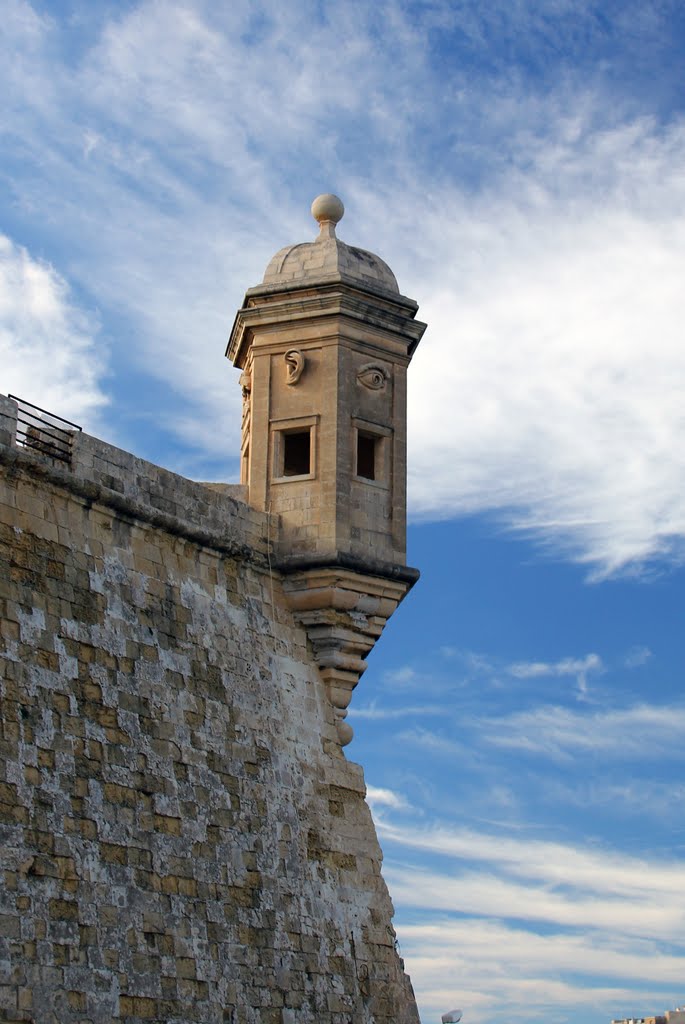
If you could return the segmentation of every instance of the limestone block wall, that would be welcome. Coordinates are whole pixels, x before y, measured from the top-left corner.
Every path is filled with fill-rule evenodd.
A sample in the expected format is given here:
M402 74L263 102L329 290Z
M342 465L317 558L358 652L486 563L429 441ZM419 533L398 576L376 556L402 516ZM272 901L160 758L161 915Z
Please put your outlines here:
M418 1023L414 998L395 948L390 899L380 873L381 854L367 805L362 771L340 752L330 705L301 631L285 608L279 578L268 569L269 522L223 489L191 483L87 436L77 438L72 469L13 444L15 403L0 401L0 1019L67 1024L152 1021L216 1024L363 1024Z

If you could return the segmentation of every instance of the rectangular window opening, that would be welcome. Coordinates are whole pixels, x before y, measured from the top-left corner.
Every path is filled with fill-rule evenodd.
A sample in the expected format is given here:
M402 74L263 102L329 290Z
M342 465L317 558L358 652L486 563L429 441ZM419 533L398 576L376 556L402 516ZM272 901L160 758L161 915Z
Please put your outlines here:
M377 446L380 439L376 436L358 431L357 434L357 476L370 480L376 480L376 464Z
M282 473L285 477L307 475L311 473L311 429L295 432L283 432L282 437L283 465Z

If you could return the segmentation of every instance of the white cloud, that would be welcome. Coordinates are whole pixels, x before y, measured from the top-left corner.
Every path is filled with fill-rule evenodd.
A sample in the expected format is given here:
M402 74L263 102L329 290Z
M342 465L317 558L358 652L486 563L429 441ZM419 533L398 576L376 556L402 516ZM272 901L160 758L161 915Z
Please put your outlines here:
M602 672L604 668L601 658L593 652L581 659L573 658L566 658L554 663L534 662L523 662L512 664L507 667L507 672L516 678L522 679L573 676L576 680L580 696L586 696L588 691L587 674Z
M496 1020L566 1020L571 1006L579 1019L610 1019L623 1012L630 1013L639 1007L663 1010L664 989L671 992L672 1006L680 997L683 960L677 956L662 955L652 941L628 940L598 932L583 932L571 935L554 931L537 934L498 921L429 915L424 922L401 924L400 940L425 1021L437 1020L446 1007L457 1004L465 1007L465 1018L475 1023ZM603 963L614 983L602 979Z
M679 705L661 705L637 704L628 708L587 712L583 713L558 706L546 706L483 721L485 739L492 745L555 757L563 757L591 752L598 757L638 760L682 759L685 755L682 738L685 727L685 708Z
M681 862L648 856L632 857L611 849L489 834L447 825L420 829L381 820L377 826L386 851L385 872L397 909L399 939L423 1012L432 1016L456 1003L465 1006L472 1020L555 1017L573 1004L614 1016L623 1006L660 1006L666 990L676 999L684 971L685 871ZM412 853L430 855L436 867L409 863Z
M384 821L378 828L384 839L406 848L429 851L433 854L478 864L484 872L485 865L518 879L525 879L541 885L550 885L599 895L606 899L619 896L638 903L656 897L670 913L669 908L682 915L685 911L685 867L678 861L648 861L613 851L540 840L512 838L509 834L492 835L471 830L444 826L430 828L398 827ZM635 927L639 934L639 921Z
M75 303L65 280L49 265L35 259L23 248L16 245L4 235L0 235L0 383L4 393L12 393L59 415L93 426L98 411L105 401L101 385L105 362L96 342L97 324L94 317L81 310Z
M419 680L419 675L412 666L406 665L398 668L389 670L384 673L383 678L385 682L394 686L404 687L415 685Z
M444 707L436 705L423 705L392 707L379 706L374 701L370 705L358 707L350 707L348 716L372 720L389 720L410 717L436 715L440 716L444 715Z
M664 898L671 902L659 904L652 893L640 892L618 898L614 892L603 898L593 889L583 892L575 890L568 892L550 890L549 885L537 885L530 881L519 883L486 871L456 871L451 879L447 873L423 871L414 867L403 868L387 867L385 873L395 900L404 906L424 911L450 911L469 915L551 924L556 927L594 929L663 941L678 941L685 926L685 908L681 895L672 888ZM598 973L608 973L597 966Z
M603 667L601 659L597 654L589 654L582 659L566 658L553 663L535 662L522 662L512 664L506 668L509 673L517 678L557 677L585 675L588 671L601 671Z
M403 795L389 789L367 785L367 801L372 808L381 807L388 807L394 809L404 809L410 806Z
M666 132L647 120L597 132L578 130L564 139L562 131L531 142L529 169L503 177L468 203L452 191L432 197L440 215L421 209L423 235L436 245L422 293L420 280L413 286L430 326L411 372L410 439L411 492L416 514L429 516L498 509L505 524L533 533L607 573L661 555L680 557L680 540L685 529L682 391L685 384L685 355L681 342L685 297L680 281L680 257L685 236L685 186L680 169L685 158L685 124L679 120Z

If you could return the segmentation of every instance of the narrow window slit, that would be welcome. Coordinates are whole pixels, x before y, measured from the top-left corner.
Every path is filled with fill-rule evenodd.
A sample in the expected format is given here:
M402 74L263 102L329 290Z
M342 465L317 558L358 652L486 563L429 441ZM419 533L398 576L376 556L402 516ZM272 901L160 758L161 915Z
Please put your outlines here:
M378 437L358 431L357 436L357 475L366 479L372 480L376 480L376 456Z

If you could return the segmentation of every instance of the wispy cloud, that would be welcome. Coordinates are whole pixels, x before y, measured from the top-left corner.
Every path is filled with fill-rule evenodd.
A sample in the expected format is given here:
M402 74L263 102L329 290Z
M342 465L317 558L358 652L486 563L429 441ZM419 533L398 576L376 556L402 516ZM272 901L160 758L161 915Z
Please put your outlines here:
M624 666L629 669L642 667L649 661L652 656L650 649L644 646L635 646L625 655L624 662Z
M395 898L405 906L425 910L449 910L464 914L522 921L553 923L557 928L577 927L659 939L665 942L678 940L685 925L685 910L681 896L672 888L662 896L671 902L661 906L652 891L626 895L619 899L612 892L605 898L597 894L595 887L580 891L550 891L549 887L537 885L530 881L523 884L480 870L459 872L451 880L442 872L425 872L412 867L404 870L391 867L385 871ZM608 973L597 964L596 973Z
M420 716L439 716L444 715L444 707L439 705L403 705L396 707L380 706L374 702L365 706L351 706L348 712L349 716L371 720L389 720Z
M685 376L679 325L685 309L678 278L679 252L685 228L685 189L678 169L685 155L685 125L679 120L666 130L647 120L596 132L579 122L574 129L562 120L561 134L552 127L532 145L528 170L504 176L467 207L442 194L437 205L455 212L440 228L440 253L429 283L427 317L433 329L414 365L410 439L413 506L422 515L498 508L505 523L533 534L607 573L663 555L679 559L685 523L682 482L680 394ZM447 410L437 427L433 409Z
M591 653L582 658L565 658L553 663L537 662L520 662L509 665L506 670L512 676L522 679L571 676L576 679L579 694L584 697L588 693L588 674L602 672L604 668L601 658L597 654Z
M400 827L384 822L380 828L385 838L407 848L423 850L454 859L478 864L482 870L487 864L516 878L591 893L605 897L620 896L640 901L658 894L669 906L665 909L669 914L673 908L679 916L685 913L685 867L681 861L648 861L614 851L541 840L512 838L509 834L490 834L447 826L419 828L408 825ZM636 918L635 928L640 934L640 926Z
M626 778L622 772L619 778L600 776L551 779L548 775L541 786L541 796L547 804L569 809L575 807L585 811L596 808L602 813L608 813L629 820L634 830L636 821L643 830L647 823L660 825L671 821L670 835L685 834L685 822L680 826L680 815L685 802L685 785L676 779L664 780L633 777Z
M685 708L681 705L652 705L644 703L621 709L581 712L558 706L546 706L483 721L483 736L490 745L560 758L589 752L604 758L660 760L666 757L679 760L685 757L685 745L681 742L685 725Z
M518 678L556 677L565 676L584 676L590 671L601 671L603 667L601 659L597 654L589 654L582 659L572 658L565 658L553 663L537 662L525 662L513 663L507 667L508 673Z
M585 1001L606 1007L609 1015L636 999L648 1001L651 991L670 987L675 996L681 981L685 950L681 941L685 927L685 875L681 861L631 857L616 850L483 833L448 825L421 829L382 821L377 825L386 849L386 872L399 912L399 934L422 1005L433 1014L455 1000L466 1003L476 1019L483 1019L505 1004L508 1014L539 1011ZM412 851L428 853L438 863L431 870L411 863Z
M396 741L422 749L434 755L452 758L459 757L473 757L467 744L461 741L458 737L460 731L455 727L450 735L442 735L427 729L417 727L400 732Z
M405 665L385 672L383 678L386 683L394 686L405 687L415 685L419 680L419 675L415 669L409 665Z
M433 916L421 923L405 923L401 929L402 952L410 961L424 1020L438 1019L443 1010L456 1002L466 1007L469 1020L485 1021L499 1018L504 1009L507 1020L553 1019L566 1020L569 1006L577 1018L599 1020L636 1012L635 1007L663 1007L665 990L672 1006L681 998L682 958L677 955L663 955L652 940L628 940L594 931L571 934L555 931L539 934L494 920L448 916ZM604 981L600 972L604 963L611 981Z

